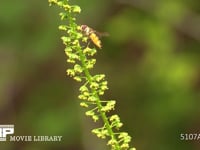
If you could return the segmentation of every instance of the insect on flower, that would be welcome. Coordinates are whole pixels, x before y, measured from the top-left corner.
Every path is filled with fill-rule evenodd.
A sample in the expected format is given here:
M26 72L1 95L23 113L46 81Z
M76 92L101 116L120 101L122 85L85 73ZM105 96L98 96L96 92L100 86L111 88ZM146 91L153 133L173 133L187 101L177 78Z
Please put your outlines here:
M84 34L90 38L90 39L97 47L101 49L102 47L101 42L99 38L101 36L108 36L108 34L106 33L100 33L95 30L91 28L86 25L81 25L81 30Z

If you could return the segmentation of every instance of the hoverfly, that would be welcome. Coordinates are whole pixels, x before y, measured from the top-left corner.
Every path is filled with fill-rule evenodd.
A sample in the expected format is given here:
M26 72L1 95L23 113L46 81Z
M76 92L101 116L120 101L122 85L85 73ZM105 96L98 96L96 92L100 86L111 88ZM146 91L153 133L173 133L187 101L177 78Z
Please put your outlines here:
M100 42L99 36L108 36L108 34L106 33L100 33L91 28L86 25L81 25L81 30L85 35L89 37L92 42L99 48L101 49L102 47L101 40Z

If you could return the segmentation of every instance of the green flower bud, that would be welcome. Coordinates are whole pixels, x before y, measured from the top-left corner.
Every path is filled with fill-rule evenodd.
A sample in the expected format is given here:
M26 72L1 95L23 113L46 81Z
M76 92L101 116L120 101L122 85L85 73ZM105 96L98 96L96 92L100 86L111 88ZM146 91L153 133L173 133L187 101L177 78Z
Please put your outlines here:
M87 97L82 94L81 93L78 97L78 98L83 100L87 100Z
M123 143L120 147L123 149L128 149L129 147L130 146L126 143Z
M75 13L80 13L81 12L81 8L79 6L75 5L74 4L72 11Z
M78 73L82 73L83 71L82 67L78 64L75 64L74 69L74 71Z
M84 85L82 86L78 89L82 92L88 91L88 88Z
M91 82L90 88L93 89L98 89L99 88L99 84L96 82Z
M118 115L112 115L109 120L111 121L120 120Z
M60 30L66 31L67 30L67 26L65 25L60 25L59 27L59 31Z
M88 101L92 101L93 102L97 101L97 98L94 96L90 96L88 99Z
M71 11L71 6L67 4L61 6L67 11Z
M74 79L75 80L78 82L81 82L82 81L81 77L77 76L75 76Z
M48 3L49 1L50 6L57 3L57 0L48 0Z
M67 13L63 12L62 12L60 13L59 14L59 15L62 21L63 20L67 18Z
M75 62L75 60L73 59L67 59L67 62L70 63L74 64Z
M67 43L71 42L71 38L64 36L60 38L62 39L62 40L65 45L67 45Z
M93 110L90 110L85 113L87 117L88 116L92 116L95 115L95 114Z
M118 142L114 139L112 139L108 141L107 145L114 145Z
M93 115L92 118L94 121L95 122L99 120L99 117L97 115Z
M87 108L89 107L87 103L83 102L82 103L81 101L80 106Z
M67 69L66 73L67 71L67 75L71 76L71 77L75 76L75 71L72 69Z

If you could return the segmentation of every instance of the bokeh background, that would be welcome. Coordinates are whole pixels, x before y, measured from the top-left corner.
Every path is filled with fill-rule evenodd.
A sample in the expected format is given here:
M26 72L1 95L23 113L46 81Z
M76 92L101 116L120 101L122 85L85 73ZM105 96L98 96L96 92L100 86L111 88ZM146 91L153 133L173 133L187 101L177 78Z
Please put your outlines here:
M78 17L78 22L89 26L99 31L105 31L109 33L109 37L102 38L103 48L97 55L97 63L93 73L105 73L109 84L109 89L106 93L105 98L117 100L116 112L120 114L121 119L124 125L122 130L127 131L133 137L131 145L133 145L139 150L200 150L200 140L180 141L180 133L200 133L200 27L200 0L75 0L71 0L72 4L77 4L82 8L82 12ZM104 142L89 132L95 126L90 118L84 117L84 111L80 106L77 98L79 85L66 75L65 71L68 66L64 52L64 47L60 39L62 33L57 29L60 22L58 15L59 9L55 7L48 7L48 0L1 0L0 5L0 124L15 124L15 135L58 135L63 136L62 142L0 142L0 150L100 150L108 149Z

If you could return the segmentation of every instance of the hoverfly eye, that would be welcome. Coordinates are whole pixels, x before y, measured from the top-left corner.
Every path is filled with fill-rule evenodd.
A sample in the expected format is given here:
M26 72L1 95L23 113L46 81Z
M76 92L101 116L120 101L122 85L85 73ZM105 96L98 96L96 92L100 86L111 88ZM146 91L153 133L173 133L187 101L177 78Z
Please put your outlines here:
M84 30L88 27L85 25L81 25L81 30L86 31Z

